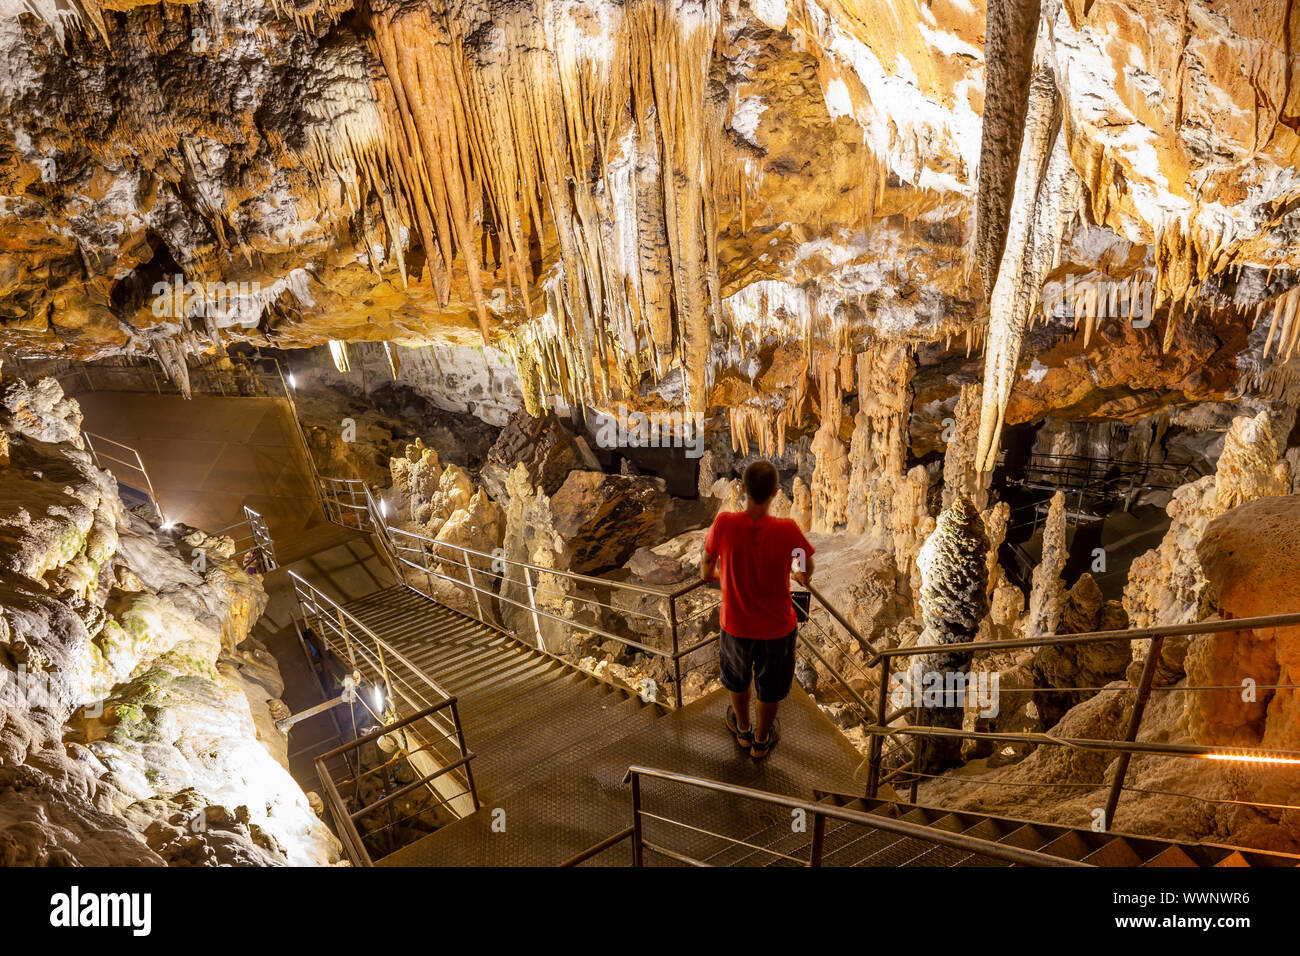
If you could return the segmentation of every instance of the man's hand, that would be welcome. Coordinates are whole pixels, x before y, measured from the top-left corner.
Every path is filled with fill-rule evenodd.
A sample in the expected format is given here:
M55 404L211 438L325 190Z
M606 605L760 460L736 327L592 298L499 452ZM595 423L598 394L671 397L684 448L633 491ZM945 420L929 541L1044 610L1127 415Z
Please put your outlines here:
M812 556L804 558L805 564L804 570L792 570L791 577L797 582L805 587L808 587L814 570L814 562Z

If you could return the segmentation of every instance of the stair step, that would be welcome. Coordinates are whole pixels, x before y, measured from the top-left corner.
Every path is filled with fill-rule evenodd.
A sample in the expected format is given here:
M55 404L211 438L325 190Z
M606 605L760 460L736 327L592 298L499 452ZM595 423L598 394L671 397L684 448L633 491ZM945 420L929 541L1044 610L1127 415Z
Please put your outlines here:
M1143 865L1147 867L1197 867L1196 862L1178 846L1171 845L1148 861Z
M1054 834L1047 833L1037 825L1026 824L1016 828L1001 838L996 842L1023 849L1038 850L1055 838Z
M463 668L446 671L435 676L438 681L450 693L467 700L473 699L474 695L513 681L516 675L538 669L541 663L531 658L522 658L516 655L506 655L476 662Z
M466 723L473 726L476 737L486 747L496 744L501 738L522 733L534 733L551 726L556 719L588 699L589 690L580 684L566 686L557 682L543 685L541 695L519 693L516 697L502 697L489 709L481 709L476 706L467 707Z
M1082 861L1091 864L1101 866L1121 866L1128 867L1144 865L1142 856L1125 839L1118 837L1108 841L1092 852L1082 857Z
M1040 848L1040 852L1063 858L1077 861L1082 860L1093 852L1093 848L1079 832L1067 830L1056 837Z
M515 703L524 708L543 704L566 692L567 688L581 685L581 681L576 674L557 664L539 663L536 671L527 674L511 683L502 685L490 690L483 690L463 699L465 705L475 714L476 730L480 735L491 728L492 716L508 703Z

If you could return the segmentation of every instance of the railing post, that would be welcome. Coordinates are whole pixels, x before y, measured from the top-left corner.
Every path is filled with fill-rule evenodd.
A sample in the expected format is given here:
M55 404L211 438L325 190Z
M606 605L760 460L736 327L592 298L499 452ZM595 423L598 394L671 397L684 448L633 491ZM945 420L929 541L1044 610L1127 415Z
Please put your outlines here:
M420 545L421 563L426 575L426 584L429 596L432 598L434 589L431 568L431 560L426 540L422 537L419 538Z
M450 705L454 727L457 735L457 740L460 752L462 758L468 758L469 755L465 740L463 728L460 719L456 700L452 698ZM469 789L475 811L480 810L480 804L478 799L472 771L472 761L466 760L464 766L467 785Z
M531 570L526 564L523 568L530 609L536 635L538 648L544 652L546 650L540 628L540 623L536 608L535 594Z
M879 786L883 741L882 733L873 734L869 746L868 763L867 796L874 798L877 794ZM881 674L877 697L877 705L876 722L883 728L887 715L887 693L891 661L890 656L883 656L881 660Z
M820 813L815 813L814 820L812 846L809 867L821 867L824 847L826 817Z
M1160 658L1164 637L1158 636L1152 639L1146 659L1124 739L1128 742L1135 742L1154 679L1155 671ZM1113 820L1122 791L1132 752L1122 751L1119 755L1115 776L1111 786L1104 812L1104 821L1107 832L1113 829Z
M632 850L634 867L640 867L644 866L643 857L643 838L641 818L640 779L639 774L633 773L631 777L633 819L632 824Z
M467 573L469 584L474 597L475 604L480 621L486 622L486 620L475 579L473 569L466 549L461 547L462 557Z
M348 651L349 663L353 670L356 670L355 652L353 648L350 634L347 624L345 616L341 608L336 608L336 615L341 633L342 633Z
M670 594L668 598L673 659L676 709L680 710L683 705L682 678L679 642L679 630L675 594Z

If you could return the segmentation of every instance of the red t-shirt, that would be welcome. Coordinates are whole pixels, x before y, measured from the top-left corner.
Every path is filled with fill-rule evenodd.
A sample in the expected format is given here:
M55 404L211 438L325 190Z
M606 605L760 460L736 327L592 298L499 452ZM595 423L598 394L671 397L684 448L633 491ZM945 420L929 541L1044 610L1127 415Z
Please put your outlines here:
M795 629L797 623L789 591L789 578L794 558L801 552L804 557L812 556L814 550L794 520L768 516L756 521L744 512L721 512L715 519L705 540L704 551L717 558L722 590L720 621L721 628L737 637L753 639L772 639L784 637Z

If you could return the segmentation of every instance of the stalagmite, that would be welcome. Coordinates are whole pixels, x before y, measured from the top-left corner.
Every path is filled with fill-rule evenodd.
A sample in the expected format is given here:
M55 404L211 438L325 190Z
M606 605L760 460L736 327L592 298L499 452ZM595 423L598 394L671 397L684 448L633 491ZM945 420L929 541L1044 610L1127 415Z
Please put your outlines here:
M917 640L918 646L955 644L973 641L989 607L987 594L989 541L978 512L967 499L959 497L938 518L937 525L918 555L917 563L921 576L920 602L925 629ZM926 702L926 688L954 687L954 677L969 668L970 653L952 654L936 649L935 653L912 656L907 679L909 695L914 705ZM961 748L960 739L916 738L917 769L926 773L938 772L958 761ZM961 727L963 716L962 702L940 701L938 706L917 706L913 719L922 726Z
M825 419L817 430L812 441L811 450L816 459L811 491L812 507L811 530L820 533L831 533L846 520L845 507L849 481L849 458L843 442L838 437L838 430L830 419Z
M911 380L915 370L915 363L908 347L884 343L860 354L856 358L856 386L859 404L849 451L850 473L847 489L846 512L848 534L859 535L867 531L883 546L888 546L893 506L906 469L909 414L912 400Z
M1206 578L1195 550L1210 522L1243 502L1291 493L1290 467L1280 448L1286 442L1277 435L1278 423L1267 410L1256 415L1235 417L1226 434L1215 472L1178 488L1166 509L1170 518L1169 528L1158 546L1133 560L1122 601L1134 627L1144 627L1159 624L1174 624L1199 619ZM1164 683L1180 676L1188 638L1166 638L1157 677ZM1134 662L1145 661L1150 643L1144 640L1133 645Z
M812 531L812 514L811 493L808 486L801 477L796 476L793 483L790 516L804 532Z
M1032 582L1024 628L1026 636L1033 637L1055 633L1060 619L1065 591L1061 575L1069 555L1066 539L1066 519L1064 494L1058 490L1051 499L1042 532L1041 560L1032 573Z
M981 512L987 505L987 490L992 474L978 470L975 456L978 435L981 386L978 382L961 386L954 410L950 437L946 443L943 465L943 505L948 508L957 497L966 497Z

